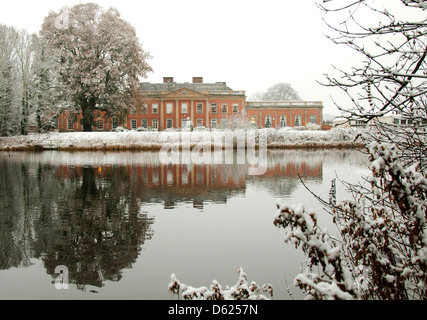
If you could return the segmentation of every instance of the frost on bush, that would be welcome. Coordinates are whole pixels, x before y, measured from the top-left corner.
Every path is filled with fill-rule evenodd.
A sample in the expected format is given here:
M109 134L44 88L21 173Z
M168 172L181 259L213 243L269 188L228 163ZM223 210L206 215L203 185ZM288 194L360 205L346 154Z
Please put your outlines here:
M197 288L192 287L182 283L177 279L175 274L171 274L171 281L168 288L171 293L186 300L268 300L270 299L260 292L266 292L273 298L273 288L271 284L265 284L261 287L258 286L255 281L249 282L245 273L242 268L238 269L239 280L234 286L230 287L226 286L224 289L218 281L214 280L209 288L204 286Z
M321 130L321 126L317 124L309 122L308 122L305 127L306 130Z
M373 142L368 147L371 163L371 174L366 179L367 184L352 185L346 184L353 196L351 200L323 202L338 227L339 233L338 239L333 237L319 227L315 213L307 213L302 206L294 206L282 205L275 217L274 224L286 230L285 241L301 248L307 254L309 259L307 271L297 276L294 283L305 292L307 298L318 299L427 299L427 293L427 179L418 162L408 166L402 165L400 153L394 144ZM315 266L319 267L316 273L312 271Z
M317 224L317 218L315 213L307 213L302 205L296 206L281 205L274 219L274 224L278 227L282 227L286 229L285 242L293 243L297 247L301 247L304 252L308 255L308 271L299 275L295 278L294 284L300 288L306 294L308 299L352 299L358 295L354 288L350 273L341 258L341 247L340 242L332 237L326 232L321 230ZM320 273L311 272L314 267L320 267Z

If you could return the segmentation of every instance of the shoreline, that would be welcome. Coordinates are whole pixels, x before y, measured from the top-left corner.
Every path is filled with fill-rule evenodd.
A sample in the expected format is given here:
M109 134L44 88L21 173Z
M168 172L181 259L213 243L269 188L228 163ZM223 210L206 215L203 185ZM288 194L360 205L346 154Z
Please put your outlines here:
M5 147L5 148L0 147L0 152L34 152L53 151L76 152L80 151L89 152L102 151L106 152L135 151L157 152L161 151L162 147L138 146L135 147L131 146L118 146L96 147L68 147L46 148L42 146L35 145L33 146ZM309 150L322 150L335 149L339 150L354 149L363 149L364 145L360 143L351 143L347 144L339 143L334 144L312 143L308 143L304 144L286 145L276 146L278 145L271 146L267 146L267 150L300 150L304 149ZM188 147L190 151L194 150L197 146ZM219 150L212 146L211 151ZM179 146L178 149L183 150L183 146ZM260 148L256 146L256 150ZM235 150L238 148L232 148ZM225 148L220 149L224 150Z
M125 151L150 151L155 152L167 148L192 150L196 148L203 149L211 148L212 151L226 148L223 142L226 138L230 149L247 148L247 141L238 140L234 132L227 132L217 140L218 132L135 132L96 132L84 133L80 132L68 133L57 133L35 134L26 136L0 137L0 151L7 152L20 152L31 151L35 152L46 151L110 151L114 152ZM360 132L347 129L338 129L327 131L300 131L268 129L264 131L267 142L267 150L294 149L362 149L365 145L360 142L355 142L355 138ZM259 139L260 129L254 139ZM259 150L259 144L255 143L254 147Z

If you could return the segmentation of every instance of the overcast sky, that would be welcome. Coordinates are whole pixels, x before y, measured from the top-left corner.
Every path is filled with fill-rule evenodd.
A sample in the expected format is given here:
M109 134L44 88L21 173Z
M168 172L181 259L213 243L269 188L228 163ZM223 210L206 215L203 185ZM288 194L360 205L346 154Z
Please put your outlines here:
M281 82L290 83L305 101L324 101L325 113L338 114L329 96L340 101L338 90L325 88L315 81L325 80L323 74L332 71L332 64L338 66L351 65L352 57L349 52L333 44L323 35L329 31L322 20L323 13L315 6L315 0L142 0L101 0L83 1L65 0L45 1L13 0L8 2L2 1L0 12L0 23L26 29L30 32L38 32L44 19L51 10L58 12L65 6L71 6L83 2L95 2L105 8L114 7L118 9L124 19L130 22L135 28L144 50L150 53L153 57L149 62L154 71L146 81L153 82L161 82L164 76L174 77L176 82L191 82L193 76L204 77L205 82L226 82L233 90L245 90L249 97L257 91L264 91L271 85Z

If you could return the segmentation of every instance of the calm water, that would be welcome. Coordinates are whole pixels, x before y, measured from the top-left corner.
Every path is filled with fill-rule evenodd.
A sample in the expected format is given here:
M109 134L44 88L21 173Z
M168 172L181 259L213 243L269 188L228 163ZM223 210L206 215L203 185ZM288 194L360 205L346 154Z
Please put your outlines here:
M77 153L55 152L31 153L0 153L0 299L127 299L158 300L173 299L167 289L172 272L182 282L195 287L211 285L212 280L218 280L223 286L237 283L237 268L242 266L250 281L255 281L260 285L271 283L274 288L275 299L290 299L286 289L288 283L295 299L303 298L298 289L292 287L292 280L306 259L301 252L283 242L284 232L272 225L277 203L304 204L307 209L316 209L322 224L334 232L330 219L310 193L300 183L298 174L314 192L327 199L332 178L337 176L345 181L358 182L367 171L366 156L356 151L335 151L271 151L268 155L268 170L263 176L248 176L248 165L235 164L221 165L162 165L158 153L101 153L91 152ZM60 265L67 266L69 274L69 290L55 289L55 268ZM337 189L337 199L348 196L339 183Z

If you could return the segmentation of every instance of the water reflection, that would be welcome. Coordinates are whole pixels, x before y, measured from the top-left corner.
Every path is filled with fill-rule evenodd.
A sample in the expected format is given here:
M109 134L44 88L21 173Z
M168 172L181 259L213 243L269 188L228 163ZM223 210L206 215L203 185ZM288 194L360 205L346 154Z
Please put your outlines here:
M171 164L163 164L155 157L156 153L133 154L128 163L124 161L119 165L104 160L97 165L95 160L86 165L97 166L97 177L105 180L126 179L132 184L137 184L140 191L137 195L141 204L162 203L165 209L173 209L181 203L192 203L194 208L203 209L205 203L226 203L230 197L244 194L248 182L255 182L265 187L275 194L289 195L299 182L299 177L322 181L322 157L301 157L301 152L289 151L269 151L267 170L262 176L248 176L248 165L235 164L183 164L179 165ZM76 175L81 177L85 164L75 162L59 164L55 176L62 179L69 178ZM119 167L123 172L121 176L115 176Z
M105 280L118 281L121 277L121 270L132 265L138 257L142 244L154 235L151 227L154 221L142 212L137 194L141 193L141 186L136 183L129 183L128 171L119 167L103 177L98 168L89 166L81 167L76 166L66 175L60 173L64 168L41 164L3 160L1 161L0 208L0 269L28 266L31 258L39 258L43 260L47 272L53 276L57 265L64 265L68 268L70 283L75 283L81 290L87 285L102 287Z
M5 270L14 267L27 267L31 258L41 259L48 273L55 279L55 268L59 265L65 265L69 270L69 281L81 289L90 286L102 287L106 281L120 281L123 270L132 266L140 255L142 245L154 236L154 218L143 209L152 204L161 204L164 209L176 209L182 204L191 204L194 209L203 210L206 204L227 203L232 197L244 195L249 184L259 186L274 195L289 196L299 184L299 176L319 183L323 180L323 161L348 161L348 159L336 159L337 152L281 151L269 151L267 172L261 176L248 176L248 165L233 164L213 165L206 164L166 165L160 163L158 153L99 153L95 152L75 153L56 152L0 154L0 269ZM366 161L362 155L359 160L351 153L351 158L361 162ZM340 157L348 157L344 151Z

